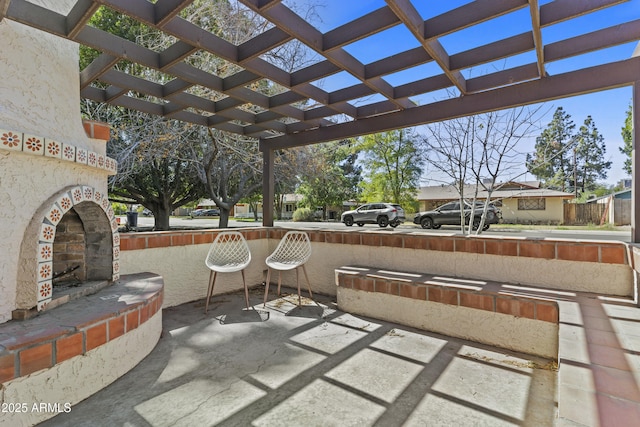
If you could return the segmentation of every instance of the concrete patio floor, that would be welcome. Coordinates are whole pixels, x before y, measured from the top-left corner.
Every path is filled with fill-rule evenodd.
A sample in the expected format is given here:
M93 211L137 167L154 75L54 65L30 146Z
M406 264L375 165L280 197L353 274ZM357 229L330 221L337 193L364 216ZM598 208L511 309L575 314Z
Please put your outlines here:
M555 365L545 360L341 312L330 298L316 296L317 303L303 297L303 307L297 307L297 295L284 293L282 298L273 298L262 308L262 290L256 289L249 294L255 310L245 310L243 292L213 297L208 314L204 315L204 300L163 310L163 334L154 351L129 373L101 391L40 426L360 426L551 426L556 423L557 409Z

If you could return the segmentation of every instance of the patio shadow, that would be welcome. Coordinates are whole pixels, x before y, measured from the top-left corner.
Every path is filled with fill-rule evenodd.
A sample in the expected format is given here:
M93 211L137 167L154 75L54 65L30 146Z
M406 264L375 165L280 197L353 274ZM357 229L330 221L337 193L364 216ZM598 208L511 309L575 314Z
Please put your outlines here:
M552 426L556 413L555 390L556 371L545 369L546 361L469 342L339 311L331 299L313 295L318 304L295 308L280 299L267 302L268 320L264 322L258 312L243 312L244 296L240 293L226 296L206 315L195 302L163 310L164 334L155 350L131 372L93 396L42 425L47 426L93 425L103 421L110 425L151 426L294 426L307 425L338 426L487 425Z

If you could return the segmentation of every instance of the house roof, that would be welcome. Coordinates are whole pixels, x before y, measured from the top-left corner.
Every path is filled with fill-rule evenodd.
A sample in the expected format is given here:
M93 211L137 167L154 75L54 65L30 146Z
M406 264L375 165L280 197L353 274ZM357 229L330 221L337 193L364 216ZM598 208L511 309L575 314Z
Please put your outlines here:
M294 9L289 0L238 0L240 11L257 15L256 35L247 40L231 40L198 24L188 13L193 0L83 0L66 7L50 1L47 8L25 0L0 1L0 20L15 21L97 49L101 54L79 74L80 94L83 98L244 135L262 138L262 148L274 150L430 123L458 117L630 85L637 81L640 57L609 58L606 54L598 54L599 63L575 61L573 70L553 75L548 65L639 40L640 21L625 11L625 0L558 0L550 2L519 0L479 0L468 2L441 2L439 10L417 0L387 0L383 2L358 2L362 13L332 29L320 29ZM90 18L104 5L166 35L171 45L150 49L141 41L130 41L90 25ZM543 29L555 31L565 24L611 7L619 18L598 19L598 26L580 25L577 34L543 38ZM291 64L281 64L266 54L298 42L314 61L290 70ZM469 31L504 27L505 21L522 32L502 36L482 46L476 37L464 37ZM378 52L374 59L361 46L371 46L389 30L398 35L399 52ZM209 54L225 65L216 71L192 64L191 57ZM480 75L470 72L498 61L506 63L514 57L518 65ZM162 72L162 79L155 72L132 76L117 67L124 60L137 64L134 68ZM445 89L461 95L444 101L438 94ZM454 49L445 42L456 35L463 43ZM317 82L336 76L349 76L333 79L329 90ZM422 70L427 66L435 71L425 74ZM522 65L518 62L525 54L527 59Z
M585 203L591 203L604 199L611 197L617 198L617 196L622 195L627 193L631 193L631 188L627 188L616 192L607 194L602 196L593 198L586 201L588 202Z
M574 198L574 194L550 189L533 187L534 183L539 183L538 181L524 182L521 188L514 188L514 185L510 185L506 188L502 187L493 191L491 195L491 199L519 198L542 197L560 197L566 199ZM417 196L418 200L454 200L459 198L459 194L455 187L451 185L442 185L438 186L428 186L420 188ZM465 195L470 196L475 193L475 185L465 185L463 189ZM478 199L485 199L487 196L487 191L481 189L478 193Z

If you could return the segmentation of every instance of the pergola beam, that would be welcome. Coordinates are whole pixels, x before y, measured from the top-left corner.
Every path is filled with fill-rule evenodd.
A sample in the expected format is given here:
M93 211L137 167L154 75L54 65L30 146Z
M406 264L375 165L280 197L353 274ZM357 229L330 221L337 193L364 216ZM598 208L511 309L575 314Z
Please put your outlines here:
M467 93L466 82L464 78L460 72L451 69L449 55L438 40L425 38L425 23L413 5L409 0L385 0L389 6L405 25L420 43L431 58L435 60L446 75L462 94Z
M337 140L395 129L421 125L480 113L536 103L629 85L633 84L640 72L640 57L593 67L592 67L519 84L433 103L411 109L346 123L294 135L286 135L261 141L265 148L274 149L282 149L328 141Z
M593 12L618 4L629 1L630 0L582 0L578 1L572 0L556 0L540 7L540 26L544 27L581 16Z
M545 60L540 21L540 11L538 3L538 0L529 0L529 6L532 25L532 30L533 40L535 47L538 70L539 77L545 77L546 73L545 68Z
M640 38L640 20L637 20L629 22L603 29L572 38L549 44L545 48L545 58L547 62L559 60L578 55L595 51L601 49L635 41Z

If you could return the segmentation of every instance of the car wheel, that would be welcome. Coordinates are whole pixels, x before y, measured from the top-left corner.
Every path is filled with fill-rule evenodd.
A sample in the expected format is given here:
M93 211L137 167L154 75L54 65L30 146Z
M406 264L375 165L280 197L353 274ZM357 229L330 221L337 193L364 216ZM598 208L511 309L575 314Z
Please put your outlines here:
M389 223L389 221L387 217L385 216L380 216L377 221L378 225L383 228L386 227Z
M352 226L354 223L353 217L349 216L348 216L344 218L344 222L346 226Z
M435 225L437 224L433 224L432 227L433 229L437 229L441 228L441 225L439 224Z
M433 220L429 217L424 217L426 218L422 218L420 222L422 228L425 229L429 229L433 228Z
M389 224L392 228L395 228L401 224L397 221L394 221Z
M474 219L472 227L473 230L477 230L479 228L480 224L480 219Z
M484 231L488 230L490 226L489 224L485 224L483 227L483 231Z
M364 225L364 223L360 222L359 222L356 224L360 227L363 227Z

